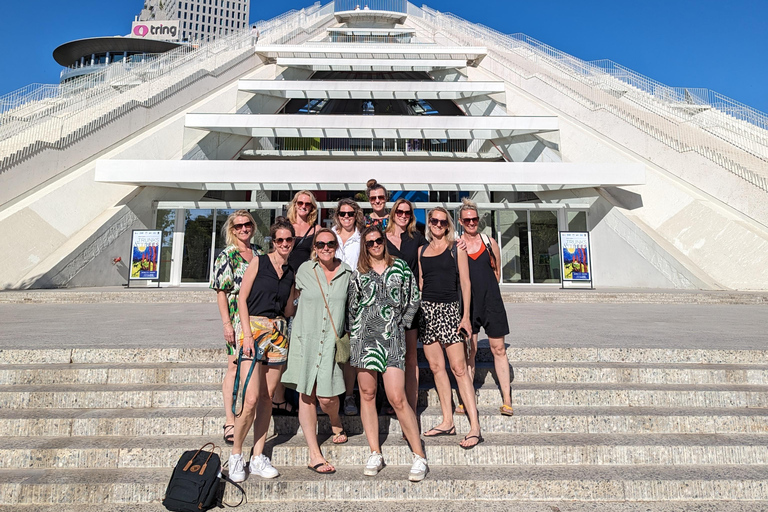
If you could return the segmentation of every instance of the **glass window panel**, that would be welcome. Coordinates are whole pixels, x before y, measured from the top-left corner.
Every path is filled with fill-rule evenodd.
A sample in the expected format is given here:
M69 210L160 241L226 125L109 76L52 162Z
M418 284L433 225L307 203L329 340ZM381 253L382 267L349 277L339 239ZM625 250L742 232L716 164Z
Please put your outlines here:
M170 278L173 238L176 216L176 210L158 210L155 229L162 230L162 246L160 254L160 282L169 282Z
M580 231L587 232L587 212L585 211L578 212L574 211L567 212L568 224L568 231Z
M533 283L560 283L560 267L558 253L559 249L558 242L558 230L557 213L553 211L531 211L531 235L533 262Z
M205 282L209 280L213 226L213 209L191 209L186 211L185 221L184 252L183 250L181 282Z
M501 237L502 283L530 283L529 259L527 213L525 210L502 210L497 212L497 227L500 233Z

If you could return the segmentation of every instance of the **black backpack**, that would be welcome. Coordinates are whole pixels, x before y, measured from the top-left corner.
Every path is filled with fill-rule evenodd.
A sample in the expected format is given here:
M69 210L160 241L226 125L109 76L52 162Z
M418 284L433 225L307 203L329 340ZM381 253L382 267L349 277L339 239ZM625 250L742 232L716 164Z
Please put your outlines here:
M207 443L199 449L187 451L182 454L174 470L168 485L164 499L162 503L168 510L176 512L199 512L222 506L223 490L228 480L244 494L237 506L241 504L245 496L245 492L241 487L222 475L221 470L221 458L214 452L218 448L212 443ZM203 450L209 445L213 448L209 451Z

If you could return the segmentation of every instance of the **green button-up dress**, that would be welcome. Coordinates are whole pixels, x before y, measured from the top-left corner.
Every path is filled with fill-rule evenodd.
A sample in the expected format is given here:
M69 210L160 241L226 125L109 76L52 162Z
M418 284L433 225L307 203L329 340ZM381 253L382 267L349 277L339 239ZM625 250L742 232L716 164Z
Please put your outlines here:
M288 387L300 393L310 395L316 383L316 396L327 397L337 396L345 391L342 367L335 362L335 334L321 294L321 287L329 306L334 324L341 336L345 331L345 320L348 286L353 270L346 264L342 262L330 284L326 280L325 275L318 262L310 260L300 266L296 275L295 285L300 294L298 307L292 326L287 366L281 381ZM315 269L320 282L320 287L315 276Z

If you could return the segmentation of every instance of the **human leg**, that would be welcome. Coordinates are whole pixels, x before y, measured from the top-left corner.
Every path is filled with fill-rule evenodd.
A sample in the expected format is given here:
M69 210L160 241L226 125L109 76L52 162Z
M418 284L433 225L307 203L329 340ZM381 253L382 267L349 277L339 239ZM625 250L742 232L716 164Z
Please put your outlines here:
M405 387L407 399L410 406L414 413L417 411L417 405L419 385L419 372L417 351L418 329L410 329L405 331L406 350L405 357Z
M234 481L241 482L246 478L242 453L243 443L253 423L261 397L262 365L251 360L242 360L240 367L241 381L246 388L240 392L244 394L241 414L235 418L235 428L233 444L229 463L230 478ZM247 386L245 386L245 378L252 364L256 365Z
M389 367L383 375L384 386L389 402L392 406L407 440L410 445L413 452L421 457L425 457L421 442L416 415L410 406L405 395L405 373L398 368Z
M273 408L282 412L277 412L274 414L294 414L294 409L292 404L286 401L285 394L285 388L280 379L285 369L285 365L276 365L274 366L269 366L269 369L267 373L267 384L268 386Z
M298 415L300 424L308 447L309 457L309 467L315 468L314 470L320 472L330 472L334 470L333 466L329 465L321 452L317 438L317 432L316 397L314 389L312 395L300 394L299 401L299 410Z
M354 399L354 387L356 376L355 368L349 363L345 363L343 366L343 371L345 387L344 413L348 416L353 416L359 414L359 409L358 409Z
M458 385L458 390L464 404L470 424L470 431L461 443L462 447L469 447L479 443L481 438L479 420L473 383L469 376L467 369L465 349L462 343L454 343L445 346L445 350L450 366ZM474 439L466 439L473 436L478 436Z
M235 417L232 411L234 383L237 369L237 355L228 355L227 360L227 365L225 374L222 385L222 393L225 412L224 439L227 444L234 442L234 431Z
M278 476L278 472L271 464L270 460L263 453L270 422L272 415L272 404L267 381L268 370L266 366L259 364L265 370L261 372L260 393L254 425L254 445L251 453L250 470L251 474L255 474L265 478L273 478Z
M446 433L451 431L454 426L451 399L451 393L450 382L445 367L445 356L440 343L437 341L423 345L423 349L433 375L443 418L441 422L436 426L425 432L425 437L430 437L434 435L440 435L440 431Z
M328 415L334 435L333 440L334 444L342 444L348 441L340 418L339 409L339 399L337 395L332 397L317 397L320 406L324 413Z
M357 372L360 395L360 410L361 420L368 443L371 451L381 453L379 441L378 418L376 407L376 402L377 380L378 372L358 368Z
M504 339L504 337L489 337L490 348L494 358L494 365L496 374L498 379L503 401L503 405L511 408L511 397L510 386L511 384L509 366Z

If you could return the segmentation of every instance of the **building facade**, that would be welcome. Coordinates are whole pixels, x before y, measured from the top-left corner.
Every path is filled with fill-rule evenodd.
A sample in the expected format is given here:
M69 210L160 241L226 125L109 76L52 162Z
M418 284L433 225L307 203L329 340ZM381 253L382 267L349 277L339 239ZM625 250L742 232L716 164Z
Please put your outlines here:
M427 209L440 205L455 213L462 197L472 197L482 209L482 229L502 247L502 283L562 286L560 231L588 232L591 240L591 266L595 286L706 289L768 289L768 137L764 114L708 96L706 92L666 87L612 63L587 63L524 36L507 36L424 6L385 0L379 4L333 3L290 12L258 25L259 38L247 29L225 35L186 54L169 51L167 65L154 67L156 75L123 91L105 90L103 104L97 102L57 130L70 138L33 146L25 160L4 149L5 189L0 194L0 232L13 233L31 224L47 236L42 241L24 240L0 267L0 285L9 288L125 284L129 270L116 259L126 259L132 229L162 230L161 279L164 286L206 286L216 254L224 247L220 229L228 214L238 208L251 209L259 222L255 243L266 247L268 226L297 190L311 189L321 202L320 222L328 222L337 199L357 196L372 177L390 189L392 201L401 196L413 200L422 220ZM86 131L77 126L96 115L109 130Z
M180 20L181 41L195 42L210 41L220 36L245 29L249 26L249 20L250 0L145 0L144 7L138 17L139 21L166 20Z

